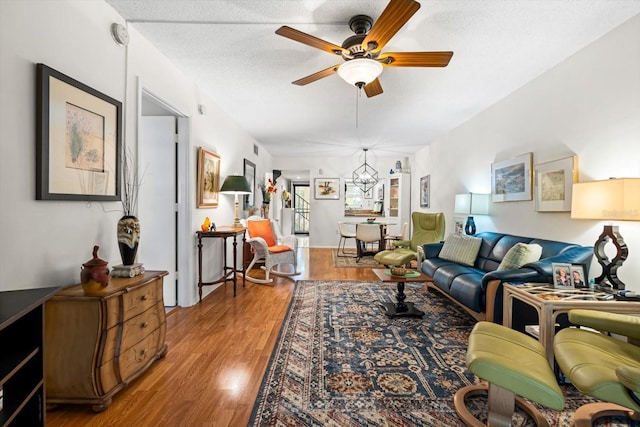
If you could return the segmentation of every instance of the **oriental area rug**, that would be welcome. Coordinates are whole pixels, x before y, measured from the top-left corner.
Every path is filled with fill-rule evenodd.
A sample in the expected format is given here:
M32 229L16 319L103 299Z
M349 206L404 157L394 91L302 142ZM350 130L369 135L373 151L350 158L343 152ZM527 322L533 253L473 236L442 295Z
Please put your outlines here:
M363 257L356 263L356 252L355 248L351 249L345 249L345 254L348 255L347 257L337 256L337 250L335 249L332 250L333 257L334 267L339 268L383 268L383 266L375 261L372 256L367 256ZM342 250L340 252L342 255Z
M407 298L427 314L422 318L388 318L379 307L379 302L394 302L395 286L379 282L318 281L298 281L251 415L249 426L458 426L462 424L453 407L453 395L459 388L479 381L465 369L466 345L469 333L475 322L469 315L437 293L429 292L420 284L408 283L406 287ZM564 385L563 389L567 403L566 411L560 412L541 408L551 426L570 426L572 412L579 406L592 400L577 392L571 385ZM485 422L486 397L471 398L467 405ZM532 425L526 414L518 411L514 417L514 426Z

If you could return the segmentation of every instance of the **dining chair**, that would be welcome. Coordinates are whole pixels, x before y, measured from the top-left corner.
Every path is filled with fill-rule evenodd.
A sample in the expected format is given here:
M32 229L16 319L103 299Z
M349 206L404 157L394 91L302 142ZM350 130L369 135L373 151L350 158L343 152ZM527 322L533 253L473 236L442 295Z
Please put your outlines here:
M356 232L351 230L346 222L340 221L338 225L340 236L340 238L337 253L337 257L348 257L353 258L357 255L347 254L345 251L345 246L346 240L351 238L356 240ZM340 252L342 247L342 253Z
M402 227L400 235L391 235L389 234L385 235L385 249L394 249L393 242L396 241L408 240L409 236L409 223L405 222Z
M374 255L380 250L384 239L382 228L380 224L357 224L356 229L356 241L357 251L356 262L359 262L363 256ZM367 250L369 245L370 246L377 243L377 250L373 249Z

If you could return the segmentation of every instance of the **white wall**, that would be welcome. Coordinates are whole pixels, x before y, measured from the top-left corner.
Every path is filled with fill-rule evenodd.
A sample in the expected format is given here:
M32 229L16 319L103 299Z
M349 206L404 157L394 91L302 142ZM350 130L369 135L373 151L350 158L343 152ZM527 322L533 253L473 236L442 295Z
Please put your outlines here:
M0 146L0 290L70 285L79 282L80 265L90 259L93 245L100 245L99 255L112 266L121 263L116 240L116 223L121 214L120 202L98 203L35 200L35 63L42 62L124 103L124 141L135 153L137 142L138 97L141 85L191 119L190 145L187 149L185 201L187 212L188 247L179 254L189 258L189 271L181 273L183 287L181 306L192 304L196 296L196 246L193 234L208 215L219 225L230 224L233 218L233 197L222 195L217 209L196 209L196 173L197 147L203 146L221 154L221 179L234 172L242 173L243 157L255 162L259 172L271 169L271 156L262 148L258 157L253 154L254 140L221 110L224 100L214 100L203 93L133 28L129 28L131 42L127 48L115 44L110 35L110 23L125 21L108 5L101 1L53 1L0 2ZM221 249L220 242L207 242L210 247L207 275L209 279L219 274L220 264L215 252ZM206 106L207 115L198 115L198 103ZM153 221L153 218L141 218L143 230L145 221Z
M640 177L640 16L637 16L453 131L416 153L413 163L414 177L431 174L431 193L432 209L446 212L448 233L453 231L454 194L468 191L490 193L491 163L532 151L534 165L574 154L578 156L580 182L617 177ZM488 230L593 245L605 223L594 221L572 220L569 213L537 213L533 201L492 203L490 217L475 217L479 231ZM618 224L629 249L629 258L617 273L629 289L640 290L640 222L623 222ZM598 276L601 267L595 262L590 277ZM417 188L413 187L413 207L417 208Z

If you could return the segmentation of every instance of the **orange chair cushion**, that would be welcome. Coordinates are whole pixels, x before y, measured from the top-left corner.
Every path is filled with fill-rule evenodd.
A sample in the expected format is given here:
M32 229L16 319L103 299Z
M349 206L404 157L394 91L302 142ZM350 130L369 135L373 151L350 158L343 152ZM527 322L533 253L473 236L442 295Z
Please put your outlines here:
M264 239L268 247L275 246L276 242L271 225L271 221L267 219L266 220L248 221L248 229L250 237L260 237Z
M281 253L289 251L292 251L292 248L282 245L277 245L273 246L269 246L267 250L271 253Z

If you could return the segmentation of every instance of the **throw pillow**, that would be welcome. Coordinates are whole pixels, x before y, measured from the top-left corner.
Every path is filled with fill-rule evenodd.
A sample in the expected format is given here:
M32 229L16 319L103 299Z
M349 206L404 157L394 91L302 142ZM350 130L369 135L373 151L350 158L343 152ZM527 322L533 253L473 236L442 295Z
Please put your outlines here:
M482 242L482 238L456 234L450 234L445 241L439 255L440 258L466 265L473 266L477 257Z
M498 267L497 270L506 270L517 269L528 263L537 261L540 259L542 252L542 247L537 244L533 244L517 243L508 251Z
M260 237L264 239L268 247L274 246L276 242L271 225L271 221L267 219L263 220L252 220L247 222L248 233L250 237Z

